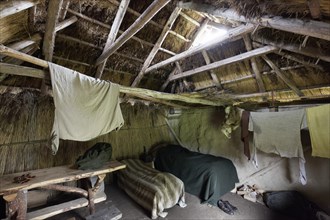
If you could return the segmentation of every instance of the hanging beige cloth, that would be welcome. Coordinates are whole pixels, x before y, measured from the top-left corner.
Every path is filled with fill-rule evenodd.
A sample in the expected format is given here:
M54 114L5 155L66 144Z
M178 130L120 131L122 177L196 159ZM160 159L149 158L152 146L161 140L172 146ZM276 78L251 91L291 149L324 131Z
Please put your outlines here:
M330 158L330 104L326 104L328 105L325 105L309 108L306 109L307 115L307 121L310 134L311 138L312 150L312 156L316 156L321 157Z
M87 141L114 130L120 129L124 122L119 103L119 86L116 84L93 78L79 73L75 71L49 62L49 66L51 78L54 103L55 105L55 115L52 133L54 139L52 144L52 148L54 155L57 151L59 146L59 138L64 139L80 141Z

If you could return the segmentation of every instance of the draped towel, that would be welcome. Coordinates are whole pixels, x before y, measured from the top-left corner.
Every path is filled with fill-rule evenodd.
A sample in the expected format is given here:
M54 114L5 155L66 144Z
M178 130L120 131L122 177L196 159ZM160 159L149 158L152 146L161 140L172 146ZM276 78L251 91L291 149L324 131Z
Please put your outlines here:
M80 141L87 141L109 132L113 130L118 129L124 124L124 122L119 103L119 86L116 84L93 78L79 73L75 71L49 62L49 66L51 78L54 103L55 105L55 115L52 133L54 139L52 144L52 148L54 155L57 152L59 143L59 138L64 139Z
M300 135L300 130L306 126L305 117L305 110L294 110L296 111L273 112L251 112L250 116L249 129L251 131L253 131L253 146L252 160L258 167L256 149L258 149L266 153L274 153L279 155L282 157L292 158L295 157L299 158L300 178L301 183L304 185L308 182L307 181L305 170L305 160L302 147Z
M312 156L316 156L321 157L330 158L330 104L326 104L328 105L324 105L310 108L306 108L308 126L311 138L312 150Z

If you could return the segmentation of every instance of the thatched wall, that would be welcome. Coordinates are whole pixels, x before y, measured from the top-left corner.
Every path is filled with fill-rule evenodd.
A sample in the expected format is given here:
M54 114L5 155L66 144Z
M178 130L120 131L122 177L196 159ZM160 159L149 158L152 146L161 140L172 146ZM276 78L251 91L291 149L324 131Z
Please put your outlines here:
M17 94L13 94L8 92L0 95L0 175L17 172L50 167L73 163L77 157L96 142L103 141L111 143L113 147L113 158L118 159L132 157L137 157L143 150L143 146L149 147L158 142L171 141L171 137L168 132L168 129L164 121L164 110L159 110L151 106L137 105L133 106L126 104L122 108L125 124L120 131L116 132L115 131L89 142L61 141L59 150L55 156L52 156L48 141L53 122L54 112L54 107L52 98L48 96L41 97L39 92L35 91L25 91Z

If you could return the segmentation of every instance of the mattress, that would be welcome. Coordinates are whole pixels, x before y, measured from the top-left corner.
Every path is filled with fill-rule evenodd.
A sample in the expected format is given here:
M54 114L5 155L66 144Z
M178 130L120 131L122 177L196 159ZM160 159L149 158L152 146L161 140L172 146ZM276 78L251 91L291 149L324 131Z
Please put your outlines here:
M155 219L159 216L166 217L167 213L163 210L173 207L177 204L185 208L185 194L184 185L182 181L170 173L161 172L145 164L143 161L135 159L129 159L120 161L126 165L126 168L117 172L118 178L118 185L136 202L144 208L151 212L151 218Z

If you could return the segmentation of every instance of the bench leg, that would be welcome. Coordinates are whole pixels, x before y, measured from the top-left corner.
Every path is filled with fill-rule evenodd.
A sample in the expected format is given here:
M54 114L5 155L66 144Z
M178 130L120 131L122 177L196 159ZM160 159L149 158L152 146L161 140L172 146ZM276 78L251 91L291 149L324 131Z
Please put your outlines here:
M7 218L10 219L24 220L26 219L27 211L27 190L22 190L17 193L16 197L12 196L7 196L3 198L7 201L7 212L6 210ZM5 198L7 197L8 199Z

